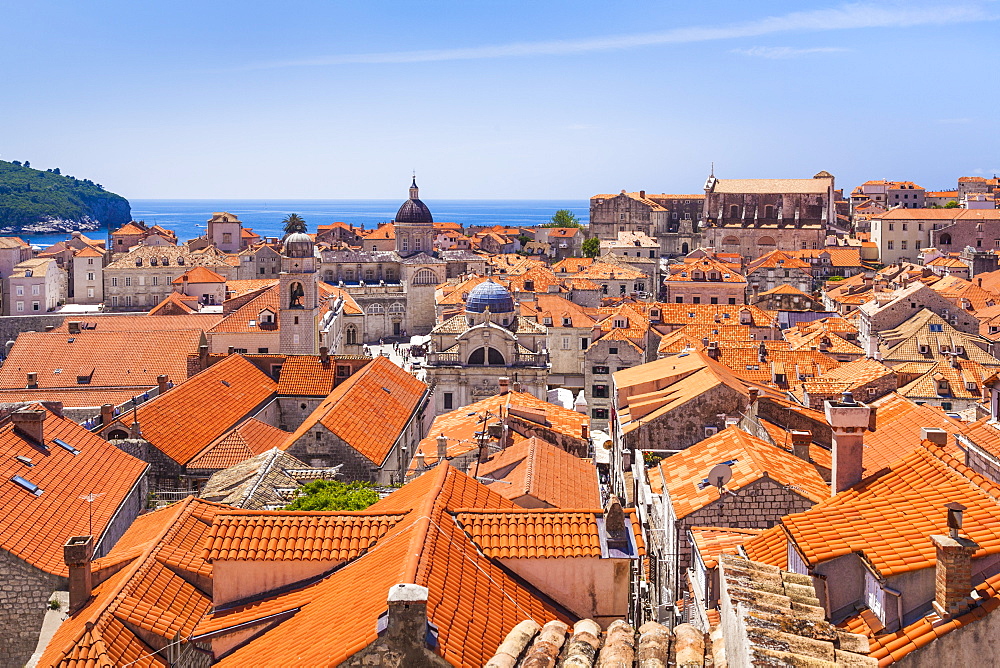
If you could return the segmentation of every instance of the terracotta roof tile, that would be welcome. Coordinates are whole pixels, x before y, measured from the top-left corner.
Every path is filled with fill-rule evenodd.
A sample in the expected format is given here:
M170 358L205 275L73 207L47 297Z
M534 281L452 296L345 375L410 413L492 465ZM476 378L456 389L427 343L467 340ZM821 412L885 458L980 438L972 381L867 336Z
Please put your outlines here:
M766 530L756 537L748 539L743 545L743 549L750 560L775 566L784 570L788 568L788 540L786 532L780 524Z
M897 393L893 392L870 403L876 415L876 431L866 433L864 437L863 463L864 475L870 475L889 466L911 452L919 443L922 427L941 428L949 434L945 451L959 457L960 450L951 436L961 431L962 423L949 417L939 408L915 403Z
M738 548L750 539L761 534L763 530L751 529L708 527L692 526L690 531L702 560L707 568L715 568L718 564L718 557L722 554L738 554Z
M257 512L217 514L205 543L202 557L211 563L218 560L239 561L275 561L294 560L348 561L362 555L399 522L405 513L355 512L324 513L320 512Z
M503 511L456 512L455 519L472 540L486 556L499 559L512 558L597 557L602 555L600 536L597 521L600 512L553 509L546 511L534 509L524 509L518 512Z
M277 383L240 355L232 355L217 363L164 394L140 406L136 414L143 436L164 454L184 466L214 441L249 415L255 408L274 395Z
M980 545L979 557L1000 552L1000 487L978 475L940 447L925 441L912 452L898 461L883 475L863 481L804 512L786 516L781 522L809 566L853 552L859 552L882 577L930 567L935 563L935 548L927 536L947 532L944 500L960 503L965 506L964 532Z
M332 362L323 364L317 356L308 356L288 355L282 364L277 391L278 395L307 396L327 396L334 388L335 380L336 364Z
M734 427L729 428L663 460L658 467L650 471L650 486L654 493L662 492L665 484L676 518L681 519L721 498L719 490L707 481L708 472L716 465L723 462L731 462L732 478L725 486L727 490L735 492L766 477L815 503L829 497L830 489L813 466L790 453Z
M0 404L5 403L52 401L62 402L65 408L96 408L108 403L116 406L128 402L134 397L142 394L143 390L138 388L92 388L84 386L78 388L46 389L22 389L0 390Z
M94 540L100 543L109 524L148 467L145 463L129 455L70 420L41 410L45 413L43 425L45 449L21 436L10 422L0 428L0 514L0 548L46 572L66 577L62 546L69 537L88 534L88 516L86 503L79 498L97 490L103 495L91 505ZM20 476L43 491L37 496L14 482L14 476ZM78 454L74 454L55 443L54 439L60 439L78 450ZM18 456L30 459L30 466L17 460Z
M303 422L295 432L288 437L287 445L294 443L320 423L367 459L379 466L383 463L427 392L427 385L393 363L389 358L379 356L339 385L330 394Z
M250 418L224 434L187 462L186 466L190 470L223 470L283 444L289 433L254 418Z
M83 322L84 334L110 332L173 332L183 330L199 330L206 331L221 319L221 315L217 313L201 313L188 315L164 315L152 317L148 315L127 316L80 314L75 317L66 317L50 334L68 334L69 321Z
M537 438L530 438L494 454L485 462L472 464L469 471L477 476L496 480L496 482L482 481L491 489L516 503L519 498L526 496L553 507L562 508L596 508L602 506L596 467L590 460L581 459L557 446Z
M0 389L26 388L26 373L37 373L38 386L42 388L63 388L80 386L79 377L87 377L89 387L149 388L157 385L157 375L165 374L176 383L187 377L187 355L197 353L204 336L201 330L188 329L171 331L145 331L141 337L129 331L88 331L71 335L55 332L28 332L20 334L0 370Z

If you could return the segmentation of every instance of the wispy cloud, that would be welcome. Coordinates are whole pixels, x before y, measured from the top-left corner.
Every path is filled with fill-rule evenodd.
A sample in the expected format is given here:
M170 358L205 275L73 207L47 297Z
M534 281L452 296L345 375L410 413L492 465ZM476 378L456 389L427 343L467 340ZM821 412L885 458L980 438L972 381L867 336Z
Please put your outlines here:
M725 26L695 26L648 33L597 37L585 39L514 43L475 47L330 55L308 59L280 61L250 65L244 69L253 69L360 64L394 64L577 54L601 51L623 50L658 45L694 43L800 32L818 32L886 27L894 28L993 20L997 18L981 3L912 5L902 2L883 3L853 3L825 9L802 11Z
M810 54L844 52L849 50L845 48L835 47L796 48L784 46L760 46L744 49L733 49L732 53L768 59L788 59Z

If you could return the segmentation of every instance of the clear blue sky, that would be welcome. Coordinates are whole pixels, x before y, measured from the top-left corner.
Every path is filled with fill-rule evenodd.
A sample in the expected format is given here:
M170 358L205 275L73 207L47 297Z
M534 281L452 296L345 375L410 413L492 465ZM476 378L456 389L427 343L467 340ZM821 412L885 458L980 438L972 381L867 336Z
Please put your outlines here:
M1 19L0 157L92 179L129 198L400 198L413 169L427 198L580 198L624 188L683 193L701 189L711 161L722 178L807 177L825 168L847 189L869 178L911 179L930 189L952 188L957 176L1000 173L1000 96L995 73L1000 56L1000 2L985 0L849 3L767 1L663 2L435 0L400 2L307 2L68 1L7 2Z

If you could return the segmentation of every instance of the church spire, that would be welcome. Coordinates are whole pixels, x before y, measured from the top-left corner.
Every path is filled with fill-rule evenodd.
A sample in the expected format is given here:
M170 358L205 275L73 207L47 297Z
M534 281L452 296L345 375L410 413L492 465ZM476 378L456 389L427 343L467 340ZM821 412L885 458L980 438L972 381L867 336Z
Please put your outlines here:
M419 194L418 187L415 180L415 171L413 175L412 183L409 190L409 199L419 199Z

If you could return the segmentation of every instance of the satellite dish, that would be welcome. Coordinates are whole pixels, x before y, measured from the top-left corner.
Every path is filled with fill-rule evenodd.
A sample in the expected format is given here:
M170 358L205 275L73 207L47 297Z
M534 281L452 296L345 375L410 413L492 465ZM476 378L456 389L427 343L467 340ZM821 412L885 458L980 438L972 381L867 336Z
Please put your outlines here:
M715 486L721 490L732 478L732 469L730 465L724 464L718 464L712 468L708 475L708 480L710 484Z

